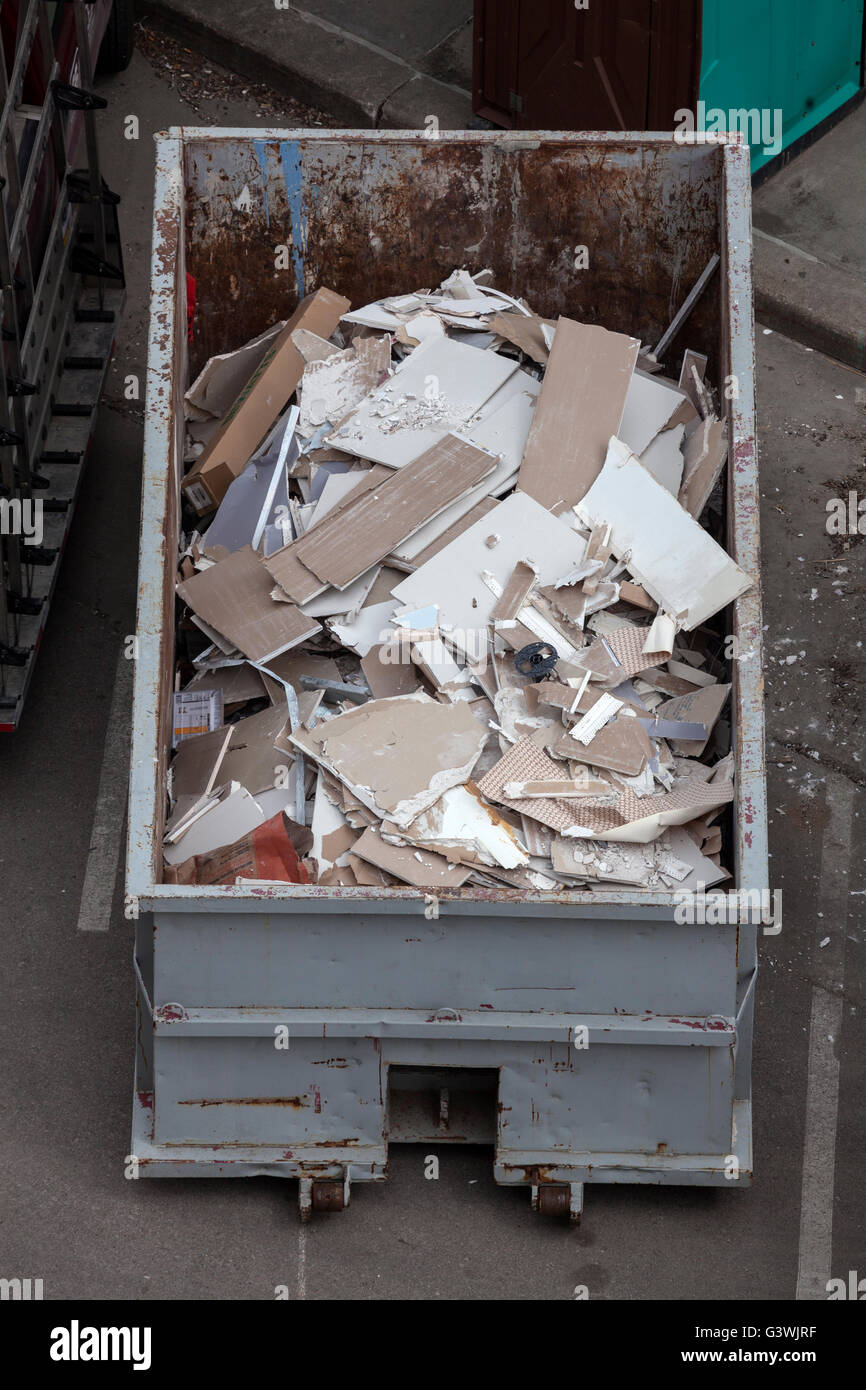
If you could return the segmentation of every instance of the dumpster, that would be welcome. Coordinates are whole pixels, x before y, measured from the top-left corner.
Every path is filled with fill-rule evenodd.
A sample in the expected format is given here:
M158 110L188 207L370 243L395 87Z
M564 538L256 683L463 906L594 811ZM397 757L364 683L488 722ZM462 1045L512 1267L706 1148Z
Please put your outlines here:
M705 353L728 399L727 549L748 574L759 575L750 240L749 148L736 136L685 146L669 135L516 133L225 130L182 128L158 137L125 916L134 923L138 1022L130 1163L140 1177L271 1175L298 1179L301 1212L345 1207L353 1182L385 1179L390 1142L480 1142L492 1144L495 1181L528 1186L537 1209L579 1217L587 1182L748 1185L752 1174L750 1065L757 945L767 873L759 588L743 593L723 618L731 652L731 718L736 787L728 831L736 891L754 895L746 913L702 911L683 921L673 892L609 887L555 893L469 888L440 891L288 885L182 886L161 881L167 762L171 748L176 570L186 386L207 357L247 342L323 283L358 305L405 285L433 284L468 259L491 269L498 287L527 297L541 315L563 313L657 342L714 254L721 264L688 321L688 346ZM187 342L187 276L196 281L196 342Z

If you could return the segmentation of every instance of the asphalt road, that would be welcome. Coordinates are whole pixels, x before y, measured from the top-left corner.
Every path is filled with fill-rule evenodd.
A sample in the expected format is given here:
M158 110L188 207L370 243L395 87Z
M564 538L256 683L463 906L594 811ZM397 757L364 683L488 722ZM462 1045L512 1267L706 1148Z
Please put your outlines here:
M863 540L828 537L825 506L862 468L866 429L865 378L776 335L758 334L769 795L773 887L784 891L784 927L779 937L762 937L754 1073L756 1180L750 1191L603 1186L587 1190L584 1224L574 1232L532 1215L527 1193L495 1187L490 1150L441 1148L439 1181L424 1179L425 1149L393 1147L388 1183L355 1187L350 1210L300 1228L294 1184L274 1180L130 1182L123 1177L129 1130L134 1028L131 926L123 921L118 873L109 931L80 933L77 925L121 640L133 632L143 407L124 399L122 381L132 373L144 380L154 131L174 123L254 125L273 120L262 94L226 84L191 56L176 59L154 43L124 75L102 85L111 107L99 118L108 182L120 193L130 300L57 594L21 729L0 745L0 955L2 1058L0 1276L42 1277L46 1299L271 1299L279 1285L294 1299L573 1299L575 1285L586 1284L591 1299L791 1299L817 1277L866 1273L861 1166L865 1043L863 1022L864 766ZM140 139L124 139L124 117L138 116Z

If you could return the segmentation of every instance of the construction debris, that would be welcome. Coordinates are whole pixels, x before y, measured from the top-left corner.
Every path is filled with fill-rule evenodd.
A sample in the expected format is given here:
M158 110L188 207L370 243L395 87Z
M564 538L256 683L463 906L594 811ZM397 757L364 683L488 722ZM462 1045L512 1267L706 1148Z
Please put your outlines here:
M723 814L734 795L726 609L754 583L721 546L720 480L727 455L727 422L715 416L707 357L688 348L676 364L641 351L641 338L568 316L547 320L493 285L491 272L456 269L436 288L404 292L356 309L324 287L251 342L208 363L187 394L186 530L178 562L178 637L164 842L166 882L229 886L241 881L427 893L431 901L475 887L502 892L676 891L724 882L734 855Z

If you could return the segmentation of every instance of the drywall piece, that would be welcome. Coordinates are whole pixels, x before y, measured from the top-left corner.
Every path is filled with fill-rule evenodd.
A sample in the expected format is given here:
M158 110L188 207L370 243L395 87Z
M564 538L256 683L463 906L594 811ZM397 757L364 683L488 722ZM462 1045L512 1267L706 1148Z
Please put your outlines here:
M380 560L384 560L396 545L495 470L496 459L467 441L448 434L404 468L393 474L380 486L359 496L346 512L341 508L294 544L295 552L304 566L322 581L343 589ZM279 582L279 553L268 563L271 572Z
M470 876L471 869L449 860L440 854L384 841L377 828L371 827L364 831L353 847L353 854L405 883L421 888L461 887Z
M299 604L310 600L327 589L327 583L322 581L302 563L298 551L300 539L287 545L266 558L268 571L292 601ZM360 499L381 486L392 476L389 471L380 466L353 475L356 479L356 485L343 500L335 505L321 522L314 522L302 538L305 542L319 536L325 526L333 528L329 533L341 529L338 523L345 520ZM373 560L366 568L377 562Z
M328 625L335 638L346 648L364 658L375 647L387 643L392 632L391 621L394 613L399 606L394 599L383 603L360 608L357 612L346 616L345 620L333 619Z
M329 336L350 302L328 289L320 288L303 299L281 332L269 345L264 356L221 422L220 426L182 481L182 488L189 502L200 513L207 512L222 500L232 480L240 474L280 415L300 380L305 364L290 336L297 327L306 327L323 337Z
M285 463L281 469L278 463L252 462L230 485L205 536L208 553L217 545L232 553L246 545L253 545L257 529L264 532L266 553L276 550L292 538L290 520L288 538L279 518L288 517L289 497ZM264 512L263 525L259 526Z
M621 581L620 586L620 600L631 604L651 613L658 612L658 606L640 585L627 581Z
M609 785L601 779L588 775L583 778L562 778L555 780L535 780L505 783L503 794L510 799L563 798L593 796L603 796L609 792Z
M493 353L481 353L446 338L426 341L409 355L385 385L372 392L327 440L331 444L399 470L419 458L451 432L464 430L472 417L517 368L517 363Z
M341 349L337 345L305 328L301 327L293 330L291 337L292 341L306 364L319 361L324 361L341 353Z
M593 766L618 772L629 777L638 777L655 754L655 749L639 718L623 713L600 729L587 745L573 738L573 730L560 739L551 750L558 756L580 761Z
M358 477L357 473L346 471L326 474L320 493L315 500L315 508L312 519L312 525L321 520L335 507L345 500L358 484Z
M448 638L461 652L477 657L487 647L487 629L497 598L483 578L485 571L504 587L518 562L526 560L538 569L540 584L550 584L580 561L584 548L583 538L524 492L512 495L403 581L392 592L400 602L418 606L433 601L439 605L441 626L453 629ZM485 542L493 532L501 538L492 550Z
M255 338L232 352L211 357L184 396L186 417L194 421L217 420L227 413L274 342L285 327L285 321L280 321Z
M509 313L495 313L489 321L489 328L501 337L518 348L540 365L546 365L549 357L549 348L543 336L542 329L545 325L551 329L555 328L555 320L544 320L536 314Z
M731 691L731 684L715 684L700 688L694 692L671 699L658 706L655 712L661 719L696 722L705 725L706 735L703 739L671 739L671 750L679 756L698 757L703 753L710 736Z
M374 698L385 698L412 693L422 688L418 675L418 669L408 657L405 661L400 660L394 644L378 644L371 647L361 660L361 668Z
M477 785L484 798L505 804L522 815L532 817L560 833L581 823L586 799L564 798L508 798L504 791L505 786L515 782L560 781L564 774L564 763L552 759L529 738L524 738L514 744Z
M292 755L278 750L276 740L286 727L289 717L288 707L284 704L268 707L259 713L240 720L233 726L234 736L222 761L219 773L221 782L236 781L253 795L273 787L280 776L287 778Z
M163 843L163 852L166 863L175 866L196 855L210 853L234 842L265 822L266 817L252 795L239 783L232 783L227 794L193 822L176 843Z
M397 342L409 347L416 347L421 343L430 339L443 337L446 331L440 316L430 309L426 309L408 319L396 330L395 337Z
M294 688L298 688L301 676L305 674L314 678L337 681L341 679L340 669L332 658L304 651L289 651L271 660L268 664L268 669L260 672L272 704L285 705L286 696L283 681Z
M706 783L700 775L679 777L674 783L670 791L641 799L627 789L620 794L614 806L595 806L588 800L579 804L584 827L570 826L561 832L569 836L592 834L617 842L646 843L657 838L669 826L680 825L732 801L734 793L732 779L717 774L719 766L712 770L713 780Z
M698 670L692 665L684 661L667 660L667 668L671 675L680 679L692 686L711 686L716 684L715 678L709 673Z
M678 497L681 504L695 519L699 518L724 467L727 457L727 423L708 416L686 439L684 447L684 470Z
M647 450L660 431L666 430L672 426L674 418L686 402L689 418L693 418L695 411L684 392L671 381L635 370L629 385L619 429L610 431L626 444L633 453L640 456Z
M673 428L660 432L640 456L640 462L655 479L661 485L676 498L678 495L682 479L685 460L681 448L684 435L684 426L678 425Z
M212 690L221 693L224 711L230 713L239 706L249 701L264 697L267 693L261 674L244 661L236 666L224 668L217 674L212 671L199 671L184 689L189 692Z
M535 585L538 577L535 568L524 561L519 561L504 586L496 585L500 592L491 614L491 620L495 623L516 620Z
M442 692L453 694L470 683L471 673L457 665L453 657L439 637L428 637L411 643L411 656L413 661L436 689Z
M182 798L196 798L209 795L217 785L221 766L237 726L231 725L182 741L170 766L171 793L174 800L178 801Z
M666 612L676 616L679 626L691 631L752 587L752 581L686 510L654 479L621 441L614 438L610 443L604 467L587 495L577 504L577 513L586 525L610 524L613 551L619 559L628 554L630 573Z
M516 868L528 865L529 856L516 831L491 807L484 802L475 784L470 782L451 788L432 806L413 821L399 834L409 842L433 849L466 863L474 862L506 868ZM386 822L381 829L384 836L388 833Z
M519 474L519 488L549 509L561 511L578 503L600 473L610 437L617 434L639 347L638 340L591 325L560 317Z
M252 661L263 662L300 643L321 630L320 624L304 614L292 603L275 603L271 598L272 580L261 559L249 546L245 546L217 564L178 585L178 595L197 615L221 633Z
M345 783L365 807L403 827L434 802L450 787L467 781L487 739L465 702L442 703L421 694L373 701L341 715L311 731L294 731L290 740Z
M375 388L380 385L390 366L391 352L390 339L386 336L357 339L351 347L327 357L306 363L300 385L300 408L299 431L305 437L312 435L316 429L327 423L336 425Z
M305 614L313 618L329 617L352 614L363 606L372 589L380 570L380 566L374 566L345 589L340 590L330 587L321 594L300 606ZM282 593L278 587L277 592Z
M463 517L477 510L478 517L491 507L490 497L498 496L513 488L531 422L533 406L539 387L535 380L523 372L515 372L483 408L483 417L478 423L469 425L459 435L496 456L499 460L492 472L475 488L456 501L399 546L394 553L394 561L409 569L416 568L434 553L434 543L447 532L450 540L460 533L459 524Z
M600 731L623 707L622 702L605 692L569 731L569 737L585 746L589 745Z
M420 567L498 505L496 498L491 496L482 496L467 512L462 513L462 499L423 527L412 536L398 546L388 559L390 563L406 572L411 572ZM457 513L461 514L440 531L440 523ZM401 575L394 579L393 584L400 582ZM515 474L509 481L515 481Z
M404 321L403 317L385 308L380 301L340 315L340 322L360 325L382 331L395 331Z
M698 388L704 380L708 363L708 356L688 349L684 352L678 385L680 389L688 396L698 413L703 414L701 397Z
M354 845L358 837L357 832L350 827L342 810L327 795L322 775L317 780L311 827L313 839L311 857L315 862L319 875L345 859L345 855Z

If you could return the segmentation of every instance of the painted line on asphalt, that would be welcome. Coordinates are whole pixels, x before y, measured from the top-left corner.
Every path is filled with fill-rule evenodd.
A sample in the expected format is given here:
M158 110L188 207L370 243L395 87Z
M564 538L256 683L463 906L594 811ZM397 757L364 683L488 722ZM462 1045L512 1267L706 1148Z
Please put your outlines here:
M837 1053L842 1027L845 945L848 910L848 892L855 786L845 779L828 775L826 800L829 816L822 842L819 898L824 917L818 920L812 956L819 981L812 989L796 1299L801 1300L826 1300L827 1284L831 1277L835 1164L839 1093L839 1065ZM828 947L821 949L819 943L830 935Z
M130 731L134 662L126 658L122 649L118 660L114 687L106 730L98 791L90 837L86 872L81 895L77 928L80 932L104 932L109 930L116 883L122 856L122 844L128 788Z

